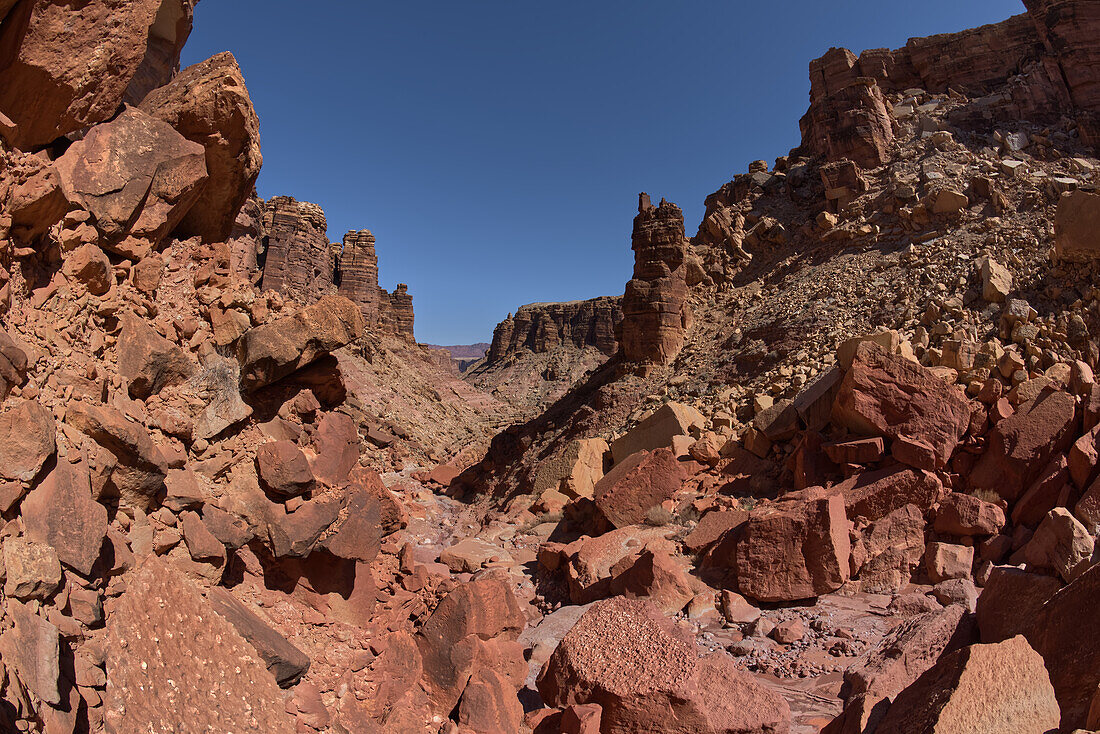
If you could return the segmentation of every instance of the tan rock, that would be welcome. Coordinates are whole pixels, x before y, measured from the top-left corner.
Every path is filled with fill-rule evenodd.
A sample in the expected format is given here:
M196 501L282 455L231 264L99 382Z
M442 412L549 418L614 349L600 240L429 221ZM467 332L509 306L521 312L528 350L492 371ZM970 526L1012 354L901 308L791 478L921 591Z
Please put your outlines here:
M673 437L680 435L688 435L692 429L702 429L706 424L706 419L693 407L674 402L669 402L646 417L636 426L626 434L612 443L611 447L614 463L618 464L634 453L641 451L647 451L671 446Z
M974 551L973 546L965 546L939 542L932 542L927 545L926 563L928 574L933 583L938 583L949 579L970 578L973 565Z
M1090 260L1100 257L1100 217L1100 194L1077 190L1062 195L1059 201L1055 222L1055 250L1059 257L1076 260Z
M998 734L1009 731L1025 734L1044 734L1057 728L1060 720L1059 706L1042 658L1021 635L1003 642L987 645L975 645L946 655L919 679L896 697L880 726L879 730L923 734Z
M1071 582L1090 567L1095 541L1083 525L1066 508L1056 507L1048 513L1025 548L1025 556L1029 564L1036 567L1052 569L1067 582Z

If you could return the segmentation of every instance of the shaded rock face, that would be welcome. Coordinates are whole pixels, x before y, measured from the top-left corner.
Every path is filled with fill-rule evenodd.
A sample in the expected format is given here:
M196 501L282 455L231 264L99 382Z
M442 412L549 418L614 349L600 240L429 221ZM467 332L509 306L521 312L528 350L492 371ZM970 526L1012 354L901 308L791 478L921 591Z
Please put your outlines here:
M249 390L254 390L274 382L350 343L362 335L364 326L361 314L355 304L338 296L329 296L292 315L249 330L241 339L238 358L241 366L242 385Z
M1042 61L1050 78L1062 81L1071 104L1083 111L1078 117L1082 138L1093 146L1100 140L1100 125L1097 121L1100 113L1100 45L1097 41L1097 30L1100 26L1100 9L1093 3L1080 0L1025 0L1025 5L1048 55Z
M15 133L7 136L9 144L25 150L45 146L56 139L112 117L123 101L136 102L150 90L169 81L178 66L180 53L190 31L194 1L190 0L97 0L76 4L59 0L28 0L19 4L6 20L0 36L0 109L17 124Z
M200 236L207 242L224 242L231 233L235 220L258 177L262 162L259 134L259 123L238 64L231 53L225 52L186 69L168 84L150 93L140 104L142 110L170 124L186 138L204 146L209 180L194 206L181 222L177 232L181 237Z
M594 347L608 356L613 355L619 346L614 332L622 319L621 299L616 297L600 297L594 299L561 303L542 303L526 305L495 327L492 344L487 355L487 362L491 364L505 360L512 354L523 348L536 353L545 353L559 346Z
M805 146L830 160L850 159L863 168L873 168L883 164L888 158L889 145L893 140L892 120L878 83L859 74L857 68L859 61L848 49L831 49L825 56L812 62L810 67L811 85L811 107L800 123Z
M265 202L263 219L268 236L263 264L262 289L276 291L303 303L309 303L327 294L333 293L334 261L333 250L327 236L327 221L321 207L308 202L299 202L291 197L277 196Z
M632 248L635 253L634 278L628 282L622 304L623 317L618 334L624 356L630 362L645 364L667 364L673 361L682 349L691 320L690 308L687 303L688 293L686 260L689 243L685 234L683 212L675 205L664 201L658 206L653 206L647 194L641 194L632 237Z

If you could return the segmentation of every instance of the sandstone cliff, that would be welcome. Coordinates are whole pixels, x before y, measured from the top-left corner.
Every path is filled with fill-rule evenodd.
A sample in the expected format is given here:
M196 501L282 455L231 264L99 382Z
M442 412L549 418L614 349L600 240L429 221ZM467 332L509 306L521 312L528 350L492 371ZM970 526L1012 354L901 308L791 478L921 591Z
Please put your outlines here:
M621 298L601 297L584 301L530 304L521 307L495 328L493 340L483 359L471 366L465 378L476 386L509 402L528 415L533 415L557 399L578 380L615 353L619 347L614 332L622 319Z

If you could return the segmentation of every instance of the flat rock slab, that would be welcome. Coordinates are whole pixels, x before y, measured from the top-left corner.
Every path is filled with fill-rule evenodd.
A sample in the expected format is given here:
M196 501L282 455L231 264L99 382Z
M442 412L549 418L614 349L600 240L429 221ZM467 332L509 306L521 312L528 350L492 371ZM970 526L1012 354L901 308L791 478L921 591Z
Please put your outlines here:
M153 556L128 579L127 590L109 616L108 631L110 655L107 663L106 716L107 732L175 733L184 721L188 731L211 731L292 734L296 728L286 712L280 689L253 647L200 596L194 585L166 563Z

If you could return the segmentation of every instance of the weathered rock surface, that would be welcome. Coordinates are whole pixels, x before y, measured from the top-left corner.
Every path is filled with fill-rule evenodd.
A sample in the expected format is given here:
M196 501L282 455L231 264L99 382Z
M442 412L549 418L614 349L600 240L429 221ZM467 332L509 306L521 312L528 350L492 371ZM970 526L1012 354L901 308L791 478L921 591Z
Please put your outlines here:
M129 234L158 244L176 227L199 198L208 179L204 150L201 145L187 140L166 123L139 110L130 108L111 122L95 126L84 138L73 144L55 164L60 176L62 190L68 202L93 214L104 245L110 249Z
M268 237L261 284L262 290L274 290L304 304L311 303L324 295L334 293L334 253L327 236L327 220L321 207L308 202L300 202L291 197L277 196L264 202L263 222Z
M645 364L668 364L678 355L684 344L685 333L691 324L691 315L687 300L686 260L688 243L684 230L683 212L673 204L662 201L659 206L652 206L648 194L640 196L639 213L635 220L632 239L635 256L634 278L628 282L622 303L623 317L619 331L619 341L627 361Z
M690 435L692 429L701 429L707 423L702 414L691 406L675 402L669 402L641 420L635 427L611 444L612 457L616 464L624 461L633 454L640 451L650 451L671 446L675 437Z
M769 602L791 601L809 598L837 590L849 579L851 546L849 534L850 525L844 511L844 501L841 494L808 490L752 512L736 548L737 579L740 592L758 601Z
M36 0L20 3L0 31L0 58L4 59L0 74L0 107L16 125L16 133L5 136L10 144L21 149L33 149L47 145L59 137L109 119L122 104L130 86L147 90L167 82L171 72L178 68L179 54L189 34L194 3L190 0L144 0L137 2L98 0L77 6L54 0Z
M1021 635L1003 642L987 645L975 645L946 655L894 700L880 726L880 730L929 734L933 732L988 734L1010 731L1026 734L1045 734L1059 726L1059 708L1041 656L1033 650Z
M310 660L304 653L288 641L263 620L238 600L226 589L215 587L207 594L207 601L216 612L230 622L239 634L252 645L257 653L280 686L285 688L297 683L309 668Z
M61 460L44 480L24 500L21 510L28 538L52 546L61 562L83 576L88 576L100 555L107 530L107 509L92 498L88 466Z
M783 734L789 730L790 711L785 701L736 668L731 658L720 652L700 658L693 642L685 636L649 602L617 598L597 603L585 613L556 649L538 679L538 689L547 703L562 707L577 704L597 704L602 707L601 728L607 732L641 731L667 733L690 731L705 734L731 732Z
M560 346L571 346L579 348L594 347L610 357L619 348L615 335L616 326L623 318L620 297L602 297L589 300L558 303L539 303L522 306L494 329L493 340L485 358L489 364L500 362L522 349L542 354Z
M241 380L246 390L253 391L285 377L320 358L352 342L362 334L364 327L362 314L355 304L342 297L330 296L289 316L254 328L245 333L240 342L238 358L241 365Z
M152 557L128 579L128 590L115 606L108 620L108 638L113 652L107 662L105 714L109 731L177 732L178 723L185 720L193 730L230 730L242 732L295 732L295 727L286 713L276 681L259 658L259 654L197 591L192 584L165 562Z
M251 193L262 164L258 121L240 69L232 53L225 52L183 70L170 83L151 92L139 105L141 110L172 125L185 138L204 147L208 182L192 208L183 218L177 229L182 237L201 236L208 242L221 242L227 240L242 206Z
M945 465L969 427L971 410L964 394L935 377L922 367L898 356L890 355L873 343L862 343L857 349L851 369L846 373L833 409L833 420L857 433L865 435L882 435L894 439L902 435L923 440L933 446L939 466Z
M667 449L658 449L652 452L637 452L617 465L593 487L593 498L598 509L614 528L622 528L644 522L647 514L652 508L671 498L681 487L686 475L673 453Z
M123 324L118 343L118 354L119 372L127 382L130 395L143 400L167 387L185 382L195 373L195 368L185 351L159 334L144 320L132 315L125 315L122 319Z

